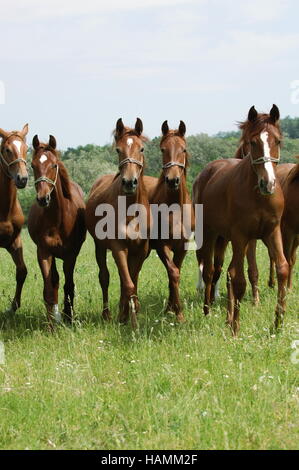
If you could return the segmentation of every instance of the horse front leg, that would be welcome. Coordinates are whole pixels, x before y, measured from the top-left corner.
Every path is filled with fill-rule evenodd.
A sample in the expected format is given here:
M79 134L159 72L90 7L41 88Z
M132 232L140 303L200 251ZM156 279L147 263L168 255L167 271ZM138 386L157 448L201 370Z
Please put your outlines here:
M279 225L264 241L268 248L271 257L274 261L276 266L277 279L278 283L278 294L276 310L275 315L275 328L277 329L281 327L283 322L284 316L286 310L286 306L287 286L289 274L289 266L283 251L282 239Z
M237 336L240 328L240 304L246 290L246 280L244 272L244 260L248 241L241 238L232 240L233 257L228 269L227 278L228 301L227 318L227 322L231 329L233 336Z
M53 256L38 247L37 252L38 261L41 271L43 278L44 283L43 296L46 308L48 323L50 331L54 330L53 320L60 324L61 318L58 309L57 300L55 290L52 283L52 264Z
M121 286L121 294L119 308L119 322L126 324L131 316L131 325L134 330L138 328L136 311L134 305L135 287L130 274L128 264L128 251L118 246L112 248L112 254L115 261L117 265L120 278Z
M107 250L97 245L96 246L96 257L99 269L99 282L102 290L103 304L102 316L104 320L111 321L111 313L109 307L109 297L108 297L110 277L109 271L107 265Z
M9 312L13 313L20 307L21 303L21 296L22 290L27 274L27 270L26 266L24 262L23 254L23 250L21 236L19 235L14 242L7 250L10 254L15 264L16 268L16 288L15 295L10 308Z
M252 290L253 303L256 307L258 305L260 301L258 284L259 276L258 268L256 260L256 252L257 240L251 240L248 244L247 253L246 253L248 265L248 275Z
M171 258L170 251L167 246L163 245L156 249L159 256L167 271L169 280L169 298L167 308L167 310L172 312L176 314L176 318L178 322L183 322L185 321L181 305L179 294L180 268L174 262ZM179 259L177 261L179 264Z
M131 308L136 308L135 309L137 315L140 309L140 303L138 297L138 280L140 271L145 260L148 256L149 249L148 246L148 242L146 242L143 248L138 253L138 257L135 253L129 254L128 259L128 265L131 278L135 288L134 296L136 296L132 299L134 303L134 307L131 301Z

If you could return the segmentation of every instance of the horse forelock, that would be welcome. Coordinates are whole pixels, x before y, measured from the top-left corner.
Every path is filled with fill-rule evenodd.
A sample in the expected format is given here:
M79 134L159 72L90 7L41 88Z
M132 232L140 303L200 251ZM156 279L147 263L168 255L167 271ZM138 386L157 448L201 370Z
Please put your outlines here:
M258 114L257 118L251 123L249 120L239 123L239 129L242 130L242 135L240 140L240 144L247 142L253 139L258 136L264 131L266 131L275 136L279 141L283 138L279 123L273 123L269 114Z
M45 153L48 152L52 153L57 159L58 160L60 160L60 152L57 150L51 147L49 144L45 143L40 143L39 147L36 149L34 149L32 158L34 159L39 157L40 153L43 152Z
M118 136L117 131L115 128L112 133L112 134L114 138L114 145L119 141L125 137L127 137L134 136L138 138L143 142L148 142L149 140L149 138L143 134L139 135L134 128L124 127L124 130L121 135Z

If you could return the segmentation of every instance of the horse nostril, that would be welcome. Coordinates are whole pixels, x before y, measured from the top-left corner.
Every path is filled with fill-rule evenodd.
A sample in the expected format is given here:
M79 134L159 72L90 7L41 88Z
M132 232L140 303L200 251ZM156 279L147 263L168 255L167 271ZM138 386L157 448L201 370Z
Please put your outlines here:
M177 186L178 184L179 186L180 180L180 179L178 176L175 181Z
M133 181L133 185L136 186L137 186L137 184L138 182L136 177Z

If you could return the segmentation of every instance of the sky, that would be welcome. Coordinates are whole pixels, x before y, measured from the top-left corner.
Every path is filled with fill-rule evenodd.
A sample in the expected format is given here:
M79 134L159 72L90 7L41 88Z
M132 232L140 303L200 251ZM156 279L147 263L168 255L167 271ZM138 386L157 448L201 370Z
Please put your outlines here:
M104 1L86 0L0 0L0 37L1 49L0 72L0 127L7 130L19 129L28 121L30 128L28 142L36 133L44 140L50 133L56 136L60 149L91 143L102 145L111 142L111 133L118 118L122 117L125 125L134 125L137 116L143 120L145 134L152 138L160 134L161 124L167 118L171 128L176 128L181 120L185 121L188 135L205 132L209 134L236 129L235 123L245 118L253 103L259 111L269 111L274 102L279 106L282 116L299 116L299 100L293 97L299 89L299 75L298 56L299 32L298 28L299 2L294 0L252 0L248 2L233 0L111 0Z

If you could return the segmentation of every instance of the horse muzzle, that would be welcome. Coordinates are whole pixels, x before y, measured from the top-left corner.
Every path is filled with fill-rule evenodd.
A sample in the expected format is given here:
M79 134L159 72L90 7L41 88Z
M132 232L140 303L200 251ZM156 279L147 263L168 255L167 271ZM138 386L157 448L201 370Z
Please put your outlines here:
M122 184L123 190L125 194L134 194L136 191L138 185L138 181L137 178L134 178L129 180L125 178L122 179Z
M167 175L165 178L165 181L170 189L174 190L178 190L180 186L180 178L178 177L173 178L169 178Z
M37 197L36 199L40 207L46 208L44 207L49 207L51 199L51 197L49 193L45 196L41 197Z
M262 178L259 182L259 188L262 195L271 195L274 193L276 184L275 185L275 180L274 182L270 182L266 181L263 179Z
M15 184L18 189L22 189L26 187L28 180L28 176L23 176L19 174L18 173L14 179L15 183Z

